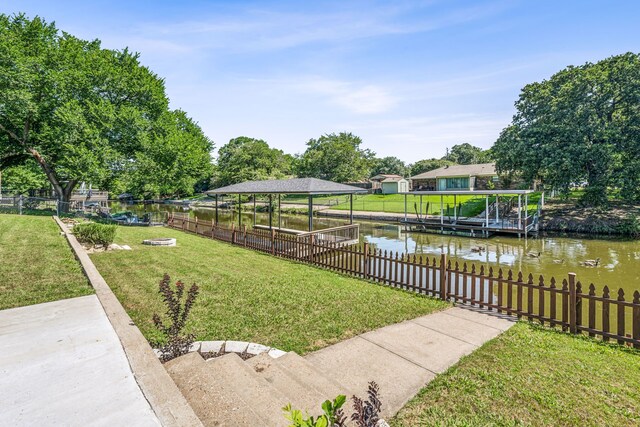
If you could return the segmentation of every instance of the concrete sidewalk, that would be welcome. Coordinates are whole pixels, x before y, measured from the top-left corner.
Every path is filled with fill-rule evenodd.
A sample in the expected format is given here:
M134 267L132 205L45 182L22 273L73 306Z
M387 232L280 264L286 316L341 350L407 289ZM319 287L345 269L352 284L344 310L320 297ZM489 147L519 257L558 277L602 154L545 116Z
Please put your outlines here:
M383 406L383 416L388 417L392 416L423 387L437 375L456 363L461 357L470 353L487 341L497 336L514 324L514 319L484 310L480 311L464 307L454 307L447 310L378 329L344 341L310 354L305 357L310 363L323 372L331 373L334 379L350 389L360 391L359 397L367 397L361 392L366 390L368 382L372 380L376 381L380 387Z
M82 426L89 425L118 426L156 426L161 425L135 380L120 342L100 303L95 295L0 311L0 401L1 425L21 426L48 425Z

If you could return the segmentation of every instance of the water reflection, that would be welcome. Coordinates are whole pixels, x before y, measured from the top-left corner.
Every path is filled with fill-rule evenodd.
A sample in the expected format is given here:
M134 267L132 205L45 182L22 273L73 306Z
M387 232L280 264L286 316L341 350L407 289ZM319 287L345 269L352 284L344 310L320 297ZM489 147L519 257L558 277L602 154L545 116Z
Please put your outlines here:
M510 268L535 275L543 274L548 281L552 275L559 279L565 278L568 272L575 272L584 285L593 282L600 290L605 284L615 289L622 286L627 292L640 288L640 241L634 241L568 237L547 237L520 239L515 237L501 236L485 239L418 233L407 233L397 224L357 221L361 225L360 232L361 240L383 251L427 255L431 257L446 253L451 259L461 262L467 261L497 268ZM308 224L306 215L293 215L283 214L280 219L282 227L305 230ZM137 205L124 208L138 212L159 211L181 211L180 207L169 205ZM346 224L344 219L314 218L314 228L319 229ZM189 211L191 215L203 220L213 220L214 209L199 208ZM238 225L237 214L220 210L219 222L229 224L233 222ZM256 224L268 225L268 214L259 212L256 216ZM243 213L242 224L250 227L253 223L253 213ZM587 267L580 264L585 260L594 260L600 258L599 267ZM273 217L274 225L278 224L279 219L277 213Z

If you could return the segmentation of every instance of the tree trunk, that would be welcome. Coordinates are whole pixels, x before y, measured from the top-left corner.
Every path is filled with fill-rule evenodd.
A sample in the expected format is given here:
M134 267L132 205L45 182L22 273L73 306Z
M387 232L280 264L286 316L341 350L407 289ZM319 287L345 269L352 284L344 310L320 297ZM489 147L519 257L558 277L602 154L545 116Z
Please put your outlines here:
M78 181L73 179L68 181L64 186L61 184L55 172L38 151L32 148L28 148L29 152L34 158L45 174L52 186L56 194L58 199L61 203L59 207L60 212L64 212L65 213L69 211L70 205L71 195Z

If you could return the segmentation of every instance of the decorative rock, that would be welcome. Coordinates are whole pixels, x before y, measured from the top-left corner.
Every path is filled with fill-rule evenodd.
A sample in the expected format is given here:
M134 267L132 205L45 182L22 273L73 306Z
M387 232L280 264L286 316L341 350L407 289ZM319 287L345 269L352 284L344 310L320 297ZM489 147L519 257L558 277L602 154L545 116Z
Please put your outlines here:
M268 355L273 358L278 358L285 355L287 353L283 351L273 348L269 350Z
M109 244L108 249L113 250L120 250L123 248L119 245L114 243L110 245Z
M270 347L265 346L260 344L253 343L249 343L247 350L247 353L255 355L270 351Z
M383 419L378 419L380 420L376 423L375 427L390 427L388 423Z
M176 246L176 239L174 238L155 238L153 239L149 239L143 240L142 244L144 245L159 246Z
M251 343L239 341L226 341L225 346L225 351L228 352L241 353L245 352L250 344Z
M222 347L223 342L225 341L204 341L202 342L201 343L200 352L203 353L215 353L219 352Z
M123 245L122 244L121 249L126 250L132 250L132 248L128 245Z

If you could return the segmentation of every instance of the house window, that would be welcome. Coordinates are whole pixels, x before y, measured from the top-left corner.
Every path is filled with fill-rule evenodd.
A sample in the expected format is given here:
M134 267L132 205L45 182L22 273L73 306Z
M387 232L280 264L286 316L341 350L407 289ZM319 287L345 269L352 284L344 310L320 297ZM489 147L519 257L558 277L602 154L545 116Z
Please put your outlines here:
M445 187L447 190L452 189L468 189L469 187L469 178L467 177L462 177L458 178L446 178L445 181Z

